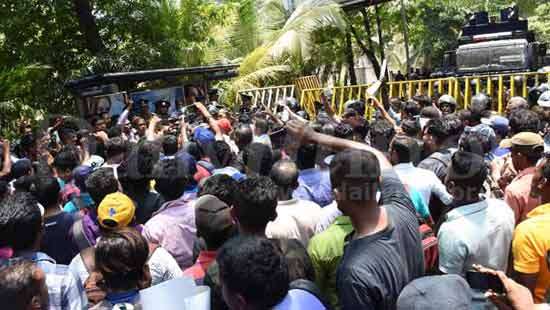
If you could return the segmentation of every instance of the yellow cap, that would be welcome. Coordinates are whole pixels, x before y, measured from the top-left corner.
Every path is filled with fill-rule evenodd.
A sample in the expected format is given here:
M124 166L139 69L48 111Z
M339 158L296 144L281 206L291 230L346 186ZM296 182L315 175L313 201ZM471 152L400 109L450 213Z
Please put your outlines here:
M101 226L105 228L112 229L125 227L129 225L133 219L135 214L135 206L133 202L129 197L122 193L117 192L108 195L103 199L99 205L97 213L98 213L98 221Z

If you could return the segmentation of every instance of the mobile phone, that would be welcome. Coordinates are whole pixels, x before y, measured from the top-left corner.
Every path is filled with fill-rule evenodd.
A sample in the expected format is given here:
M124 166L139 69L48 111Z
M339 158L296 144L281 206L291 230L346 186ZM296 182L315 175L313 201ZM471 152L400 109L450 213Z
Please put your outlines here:
M498 276L490 274L473 271L468 271L466 274L466 279L471 288L480 290L485 291L492 290L493 292L501 294L504 293L504 286L502 282Z

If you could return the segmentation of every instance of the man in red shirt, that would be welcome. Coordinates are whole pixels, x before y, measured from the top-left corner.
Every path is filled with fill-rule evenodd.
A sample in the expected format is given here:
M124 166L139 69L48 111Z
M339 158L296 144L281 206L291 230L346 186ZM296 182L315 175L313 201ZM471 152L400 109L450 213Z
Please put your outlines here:
M515 135L510 139L502 140L501 147L511 148L511 156L514 167L518 174L506 188L504 200L511 207L514 212L516 225L525 219L527 214L533 209L541 204L540 198L530 196L532 179L536 169L536 164L541 157L544 149L544 142L542 137L538 133L522 132Z

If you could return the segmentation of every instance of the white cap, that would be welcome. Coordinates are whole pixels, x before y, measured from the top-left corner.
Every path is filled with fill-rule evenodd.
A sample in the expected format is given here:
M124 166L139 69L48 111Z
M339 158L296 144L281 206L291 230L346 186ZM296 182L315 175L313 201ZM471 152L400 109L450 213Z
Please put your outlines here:
M542 107L550 107L550 91L545 91L545 92L541 94L537 102L538 105Z

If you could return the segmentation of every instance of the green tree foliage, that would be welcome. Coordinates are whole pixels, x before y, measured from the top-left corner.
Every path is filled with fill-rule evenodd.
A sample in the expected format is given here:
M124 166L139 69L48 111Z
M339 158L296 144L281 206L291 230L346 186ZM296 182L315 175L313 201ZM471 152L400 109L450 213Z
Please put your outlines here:
M442 61L444 52L456 47L460 29L465 22L466 8L457 5L457 1L446 3L440 0L426 0L424 1L416 1L408 8L409 12L409 25L410 41L417 55L422 56L423 64L428 67L439 65Z
M546 3L544 4L540 4L535 10L535 14L530 19L530 24L532 28L538 35L538 39L545 42L550 43L550 3Z
M211 34L215 28L226 26L226 12L232 8L232 4L221 5L212 0L102 0L90 1L93 5L92 9L104 49L96 54L91 53L79 28L79 19L72 1L6 0L0 2L0 11L3 15L0 21L0 74L3 88L10 88L9 92L0 92L0 101L9 106L18 102L36 111L61 112L76 112L74 101L63 86L66 81L86 74L198 65L205 64L210 51L217 43ZM35 74L37 66L44 69L39 76Z

